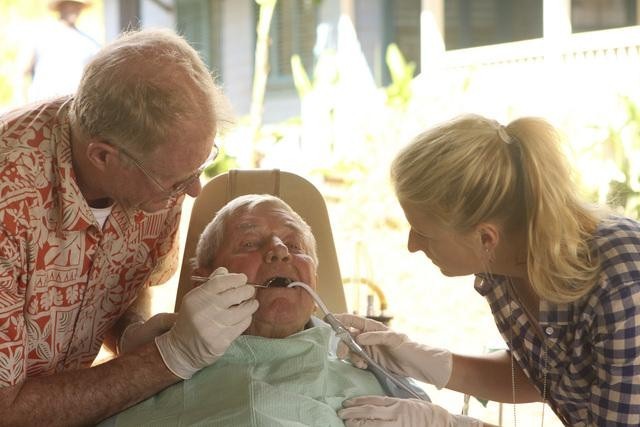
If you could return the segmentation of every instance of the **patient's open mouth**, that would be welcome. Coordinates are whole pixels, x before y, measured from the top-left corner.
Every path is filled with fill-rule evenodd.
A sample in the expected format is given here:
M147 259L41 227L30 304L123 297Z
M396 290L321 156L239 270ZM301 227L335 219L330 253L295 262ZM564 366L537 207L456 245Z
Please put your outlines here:
M281 287L286 288L289 284L293 282L293 280L289 279L289 278L277 276L269 279L264 282L263 286L272 288Z

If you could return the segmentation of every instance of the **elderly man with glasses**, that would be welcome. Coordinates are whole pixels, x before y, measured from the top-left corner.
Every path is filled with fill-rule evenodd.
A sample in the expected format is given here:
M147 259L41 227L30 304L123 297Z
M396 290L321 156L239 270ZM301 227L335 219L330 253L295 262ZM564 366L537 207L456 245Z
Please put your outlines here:
M177 234L184 193L194 197L201 191L200 173L218 152L213 140L225 118L225 100L198 54L181 37L168 30L145 30L126 34L97 53L85 69L78 91L71 97L53 99L12 111L0 117L0 415L1 425L91 425L138 402L214 363L226 349L227 337L237 336L246 328L258 306L253 288L236 276L219 275L202 285L200 292L187 294L180 314L160 314L149 318L147 286L164 282L174 273L177 263ZM91 366L103 343L118 350L118 358L98 366ZM202 313L232 315L233 322L212 324L202 320ZM211 295L223 293L226 304L213 304ZM155 337L171 330L173 339L155 342Z

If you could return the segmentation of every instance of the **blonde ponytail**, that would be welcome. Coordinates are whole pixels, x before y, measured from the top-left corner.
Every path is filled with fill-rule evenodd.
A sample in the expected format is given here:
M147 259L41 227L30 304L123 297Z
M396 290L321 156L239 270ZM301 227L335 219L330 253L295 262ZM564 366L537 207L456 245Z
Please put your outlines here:
M568 165L560 149L560 137L556 130L546 121L536 118L522 118L514 121L506 127L507 132L516 140L520 147L523 176L523 183L525 210L527 229L527 261L529 281L537 294L546 299L557 302L568 302L576 300L588 292L594 283L599 269L597 258L591 251L589 244L598 222L598 218L595 212L589 211L577 197Z
M529 280L538 295L547 300L558 302L572 301L587 293L594 283L599 269L597 257L590 253L589 242L600 218L578 200L568 167L559 146L559 136L555 129L544 120L536 118L517 119L505 127L492 120L476 115L465 115L420 134L395 157L391 169L391 177L398 199L418 204L427 213L458 232L468 232L476 225L486 221L497 221L504 225L506 230L525 229L527 234L527 264Z

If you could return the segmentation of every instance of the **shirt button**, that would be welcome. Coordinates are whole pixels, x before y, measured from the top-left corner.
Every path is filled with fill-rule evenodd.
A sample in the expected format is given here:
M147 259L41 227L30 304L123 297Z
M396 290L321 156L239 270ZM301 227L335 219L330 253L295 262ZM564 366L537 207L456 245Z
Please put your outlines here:
M554 330L551 326L545 328L545 333L548 335L552 335L554 331Z

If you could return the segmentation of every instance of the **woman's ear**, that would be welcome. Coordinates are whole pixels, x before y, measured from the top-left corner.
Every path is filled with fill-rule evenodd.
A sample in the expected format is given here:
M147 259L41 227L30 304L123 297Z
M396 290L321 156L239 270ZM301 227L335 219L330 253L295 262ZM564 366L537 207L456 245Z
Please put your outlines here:
M490 223L482 223L477 225L475 229L478 248L479 248L481 252L492 255L495 250L499 242L500 235L498 227L494 224Z

